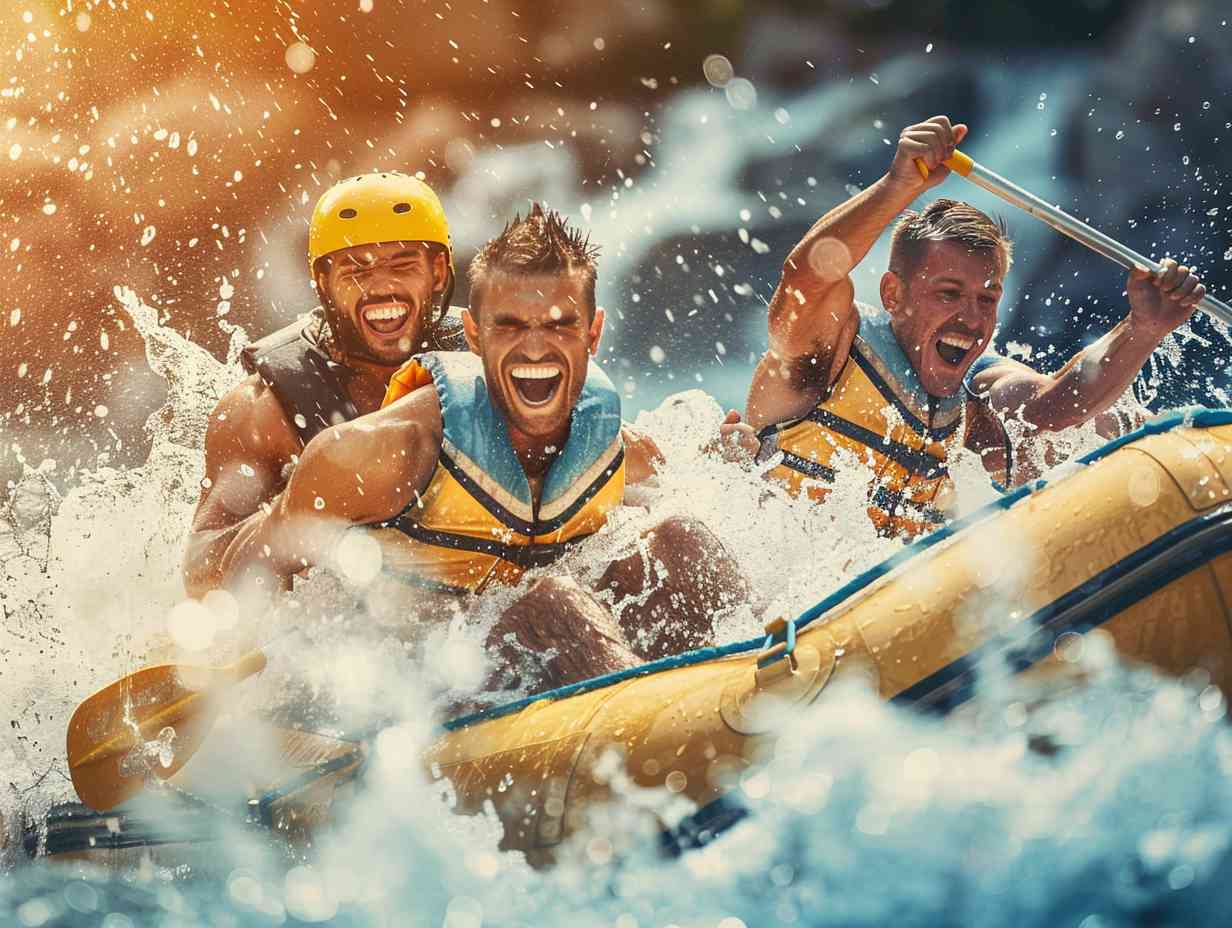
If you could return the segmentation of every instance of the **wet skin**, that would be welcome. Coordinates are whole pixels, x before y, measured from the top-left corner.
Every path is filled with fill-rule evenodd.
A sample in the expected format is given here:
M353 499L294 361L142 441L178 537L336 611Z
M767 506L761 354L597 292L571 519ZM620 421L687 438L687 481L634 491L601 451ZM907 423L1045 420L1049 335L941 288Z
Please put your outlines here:
M205 469L201 495L186 546L183 568L185 588L194 597L224 585L263 557L252 541L286 484L287 473L304 449L292 422L272 391L254 374L227 393L212 414L205 439ZM447 283L447 265L444 254L431 255L423 242L409 242L359 246L334 252L319 264L315 282L342 352L341 380L361 415L379 408L389 376L422 344L431 314L433 294Z
M432 315L435 295L446 286L448 270L446 255L440 250L433 251L424 242L390 242L358 246L334 252L320 261L314 276L319 295L346 353L393 367L405 362L421 344Z
M891 316L891 328L928 394L944 398L958 393L968 369L992 341L1002 289L1003 270L994 255L969 251L962 243L940 242L930 243L916 266L906 272L906 279L889 270L881 281L882 303Z
M400 513L428 487L436 469L444 437L437 390L430 384L361 419L327 429L309 443L287 487L251 539L253 548L268 553L249 565L249 576L261 578L266 589L278 586L308 565L329 564L333 549L349 528L381 522ZM512 444L537 499L548 468L567 440L573 412L602 332L603 312L588 304L584 281L573 275L514 279L496 274L471 294L475 309L462 317L470 347L483 358L488 394L507 422ZM673 637L663 637L664 645L709 641L715 611L748 595L742 579L719 541L703 527L676 519L652 529L662 550L652 540L653 565L641 565L641 552L613 564L600 583L605 594L620 607L620 627L658 629L669 606ZM649 652L641 640L626 645L611 616L571 579L552 577L536 581L498 622L489 640L490 651L509 659L504 643L511 635L531 650L548 645L557 653L541 685L558 684L635 662ZM634 485L653 475L660 455L651 440L624 428L626 481Z
M822 217L789 254L769 309L768 350L757 366L749 392L746 419L749 432L806 415L824 397L846 362L859 324L850 272L864 259L879 237L921 194L945 182L950 172L943 164L967 134L967 126L940 115L903 129L890 168L883 177ZM999 476L1005 465L1006 421L1015 420L1023 425L1013 458L1032 457L1032 444L1047 454L1052 446L1049 435L1095 419L1098 428L1105 412L1120 399L1161 339L1189 318L1205 290L1190 268L1165 259L1161 272L1134 271L1127 282L1129 313L1099 340L1076 353L1060 370L1047 375L1009 358L988 366L972 379L977 399L967 400L965 446L979 453L986 469ZM896 336L929 394L956 396L968 369L990 343L1005 272L993 251L971 253L957 242L933 242L905 280L891 270L882 276L881 297ZM928 179L921 177L916 161L928 167ZM1014 483L1030 475L1014 471Z
M583 388L590 358L597 352L604 322L603 310L589 306L584 281L579 276L511 277L497 274L485 284L480 310L463 312L465 333L472 350L483 358L485 377L493 404L501 411L508 425L514 450L534 485L568 436L572 411Z

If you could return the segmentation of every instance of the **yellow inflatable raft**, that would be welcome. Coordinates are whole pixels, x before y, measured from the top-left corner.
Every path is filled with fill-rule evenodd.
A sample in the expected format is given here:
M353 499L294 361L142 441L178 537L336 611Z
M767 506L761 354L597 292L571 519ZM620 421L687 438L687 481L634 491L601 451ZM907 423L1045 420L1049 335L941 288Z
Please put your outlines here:
M550 861L553 847L577 828L586 807L609 796L600 760L615 749L633 781L644 787L666 787L700 805L691 833L676 833L677 847L706 837L739 812L723 798L733 780L784 723L819 699L837 678L867 677L886 700L945 711L966 700L975 674L986 661L1009 662L1013 669L1044 668L1091 629L1105 628L1123 655L1175 674L1202 667L1225 692L1232 683L1232 554L1232 410L1176 413L1086 456L1066 476L1028 486L902 550L794 620L771 623L765 638L686 654L454 720L429 751L425 762L434 776L451 780L462 812L477 812L491 801L506 824L505 847L526 850L533 861ZM290 823L310 824L323 818L338 786L363 768L363 745L332 744L286 782L260 796L237 798L249 821L284 831ZM45 831L45 850L95 848L99 824L84 811ZM114 844L153 844L161 840L147 822L127 840L114 812L107 827ZM177 777L191 783L191 761Z
M780 724L821 697L834 680L855 674L870 677L883 699L946 711L964 700L980 663L996 658L1022 670L1057 660L1056 652L1097 626L1109 632L1123 656L1177 675L1201 666L1225 692L1232 683L1232 555L1232 411L1193 411L1169 416L1088 456L1063 479L1036 483L918 542L849 584L794 621L772 623L765 639L693 653L587 682L453 722L427 755L433 774L453 781L460 811L478 811L491 800L506 827L505 847L524 849L541 861L577 826L586 807L607 797L607 776L597 775L600 758L615 748L635 784L683 793L703 808L693 827L714 831L733 810L722 800L734 777Z

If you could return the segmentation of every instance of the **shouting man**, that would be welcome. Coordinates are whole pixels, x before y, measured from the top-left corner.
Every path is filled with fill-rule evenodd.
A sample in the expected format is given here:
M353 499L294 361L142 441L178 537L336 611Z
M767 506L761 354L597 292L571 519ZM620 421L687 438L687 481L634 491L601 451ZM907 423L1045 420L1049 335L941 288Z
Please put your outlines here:
M382 410L330 429L311 441L284 491L252 534L251 548L266 553L247 562L250 571L284 581L307 565L327 563L339 541L360 526L379 541L383 571L413 587L422 603L438 591L462 596L517 583L528 569L546 567L600 528L611 510L622 503L625 485L651 476L658 453L652 442L631 432L622 422L619 394L592 358L598 349L605 314L595 303L595 250L557 215L536 206L483 248L470 266L471 308L462 314L469 352L428 352L417 356L394 375ZM648 553L611 564L598 583L621 607L619 627L599 604L570 579L542 579L498 621L489 643L506 658L530 651L548 662L539 683L559 684L707 643L715 611L748 591L719 541L697 523L673 519L652 531Z
M946 463L959 443L979 453L986 469L1006 486L1014 482L1013 457L1004 422L1013 418L1027 425L1025 442L1085 422L1108 408L1123 394L1162 338L1188 318L1206 291L1193 273L1169 259L1160 274L1134 270L1127 283L1130 312L1109 333L1077 353L1055 374L1042 374L1020 363L987 352L1013 251L1004 227L970 205L941 198L917 213L907 212L894 229L889 264L880 284L882 311L855 303L851 274L885 229L921 194L943 182L950 171L942 165L966 135L967 127L939 116L903 130L888 174L825 215L790 253L769 308L769 348L756 369L749 394L747 420L765 442L775 442L783 457L771 473L816 499L825 499L845 457L865 461L873 471L868 497L868 515L883 534L915 536L943 521L951 492ZM917 159L929 169L925 180L918 169Z
M418 178L396 173L362 175L339 182L321 197L312 216L309 232L309 267L321 304L306 324L299 321L247 347L242 358L251 376L227 393L212 415L205 442L206 470L184 562L184 582L189 593L197 596L223 583L253 555L251 541L306 443L325 428L379 408L389 377L412 355L419 351L464 348L459 320L448 312L454 281L451 241L444 212L434 192Z

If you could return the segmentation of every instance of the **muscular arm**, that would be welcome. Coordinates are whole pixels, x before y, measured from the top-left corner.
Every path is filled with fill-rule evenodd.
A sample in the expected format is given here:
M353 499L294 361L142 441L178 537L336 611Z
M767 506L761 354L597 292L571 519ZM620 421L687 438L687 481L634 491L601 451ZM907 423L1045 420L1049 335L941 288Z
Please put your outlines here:
M974 378L976 393L988 396L989 405L1001 417L1015 418L1042 431L1056 432L1082 423L1108 409L1129 387L1157 343L1155 339L1135 332L1128 320L1123 320L1106 335L1077 353L1058 372L1042 375L1023 364L1009 360L992 365Z
M225 583L224 561L237 562L251 556L251 535L266 513L261 508L268 505L285 486L284 468L293 463L303 446L272 392L254 375L227 393L211 416L205 440L205 470L201 495L188 537L183 565L183 580L188 595L199 596Z
M323 431L309 443L284 490L248 521L219 559L218 574L222 584L244 587L267 578L286 584L292 575L308 567L327 562L336 543L350 526L377 522L396 515L429 481L437 463L441 441L440 409L434 388L425 387L384 409Z
M1167 260L1161 273L1153 275L1143 271L1133 271L1127 284L1131 310L1128 316L1097 341L1077 352L1056 374L1041 374L1017 362L1007 361L991 366L974 377L974 389L981 395L986 395L991 407L999 416L1018 418L1037 429L1053 432L1078 425L1106 411L1123 395L1158 344L1175 327L1185 321L1206 291L1189 269Z
M918 195L943 181L949 170L939 165L966 133L966 126L952 126L946 116L904 129L890 171L875 183L825 214L793 249L784 264L781 280L770 302L768 350L756 368L749 393L746 420L754 430L807 413L833 381L845 361L858 326L851 272L866 256L881 234ZM913 161L922 158L933 172L927 180L921 177Z
M438 461L443 433L436 390L428 385L386 408L326 430L310 442L288 484L252 538L263 557L259 564L249 563L248 571L263 571L285 581L307 567L327 563L334 548L349 527L378 522L396 515L428 484Z

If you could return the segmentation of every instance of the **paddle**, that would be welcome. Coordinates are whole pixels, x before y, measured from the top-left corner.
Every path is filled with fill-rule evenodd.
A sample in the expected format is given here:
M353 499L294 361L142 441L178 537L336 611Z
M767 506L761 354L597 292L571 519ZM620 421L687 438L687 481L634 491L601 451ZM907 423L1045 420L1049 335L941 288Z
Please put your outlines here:
M1053 205L1049 204L978 163L962 152L957 151L943 163L949 168L973 183L1026 212L1057 230L1127 269L1139 266L1158 272L1161 268L1160 264L1134 251ZM1232 325L1232 307L1208 293L1196 306L1226 324ZM929 174L927 166L917 158L916 165L922 176L927 178Z
M266 655L256 649L223 669L169 664L143 668L90 696L77 709L68 723L67 754L72 782L82 802L96 811L107 811L140 791L151 773L165 780L179 770L198 749L216 719L222 693L266 667Z

